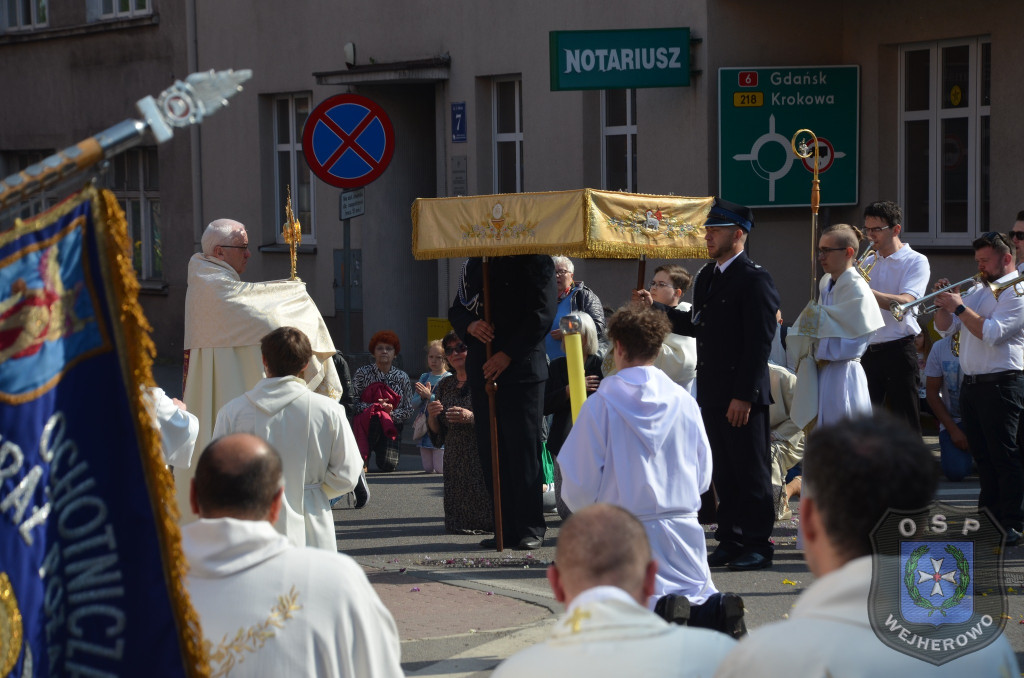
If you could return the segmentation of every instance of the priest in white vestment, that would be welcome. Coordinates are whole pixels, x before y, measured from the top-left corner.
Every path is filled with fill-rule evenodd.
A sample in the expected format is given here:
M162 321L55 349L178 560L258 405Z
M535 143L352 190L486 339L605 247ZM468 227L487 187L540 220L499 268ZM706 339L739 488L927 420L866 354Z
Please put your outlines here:
M369 678L402 676L400 641L394 619L371 586L361 567L347 556L318 549L297 547L273 528L282 502L280 457L267 443L248 434L224 437L206 449L198 460L190 502L201 519L182 528L182 546L190 567L185 583L202 628L204 648L210 657L211 675L231 678L313 676L320 678Z
M1004 633L1000 634L1001 621L985 626L980 636L986 636L992 643L937 666L914 654L921 645L926 651L935 643L942 647L942 638L966 636L943 625L914 624L924 643L910 643L917 634L895 635L907 649L905 654L882 642L871 627L868 602L884 590L897 592L896 582L883 580L873 588L871 534L888 510L916 512L933 500L937 484L934 458L917 433L900 421L886 415L848 420L812 431L805 446L800 515L805 559L816 580L800 596L788 619L754 629L727 657L715 675L719 678L793 678L799 676L828 676L848 678L895 676L902 678L979 678L983 676L1019 676L1018 661ZM889 616L900 617L899 593L876 601ZM886 533L880 538L898 541L902 536ZM951 540L969 540L956 529ZM953 586L947 583L945 595L951 595Z
M787 336L787 350L797 372L797 390L791 415L794 422L801 428L807 427L816 417L818 426L828 425L848 417L872 413L872 407L866 377L859 361L875 331L885 325L881 311L869 287L854 266L860 235L858 230L846 224L835 224L824 231L819 242L818 258L826 275L819 282L819 302L810 301Z
M201 450L210 441L217 413L227 402L253 388L264 375L259 347L260 338L278 326L298 327L309 339L315 354L303 376L309 388L336 400L341 396L341 385L332 359L335 348L321 314L301 281L283 280L259 283L241 282L249 257L249 240L243 224L229 219L219 219L209 224L202 237L202 253L193 255L189 263L184 332L185 364L184 402L201 423L196 445ZM182 524L192 521L188 496L191 470L175 467L177 501Z
M274 527L298 546L311 546L336 552L338 544L329 500L352 491L361 472L362 460L343 407L337 401L309 390L301 376L312 355L312 349L306 336L297 328L283 327L269 332L261 341L262 360L267 376L249 391L228 403L218 414L213 435L214 439L232 433L248 433L264 439L280 451L283 458L285 484L282 511Z
M633 305L619 309L607 324L618 372L602 381L597 391L586 400L556 460L561 470L563 499L572 512L601 501L628 509L643 523L659 566L651 605L667 594L683 594L693 605L701 605L717 594L708 565L704 531L697 518L701 494L709 489L713 473L710 448L699 409L693 397L652 364L670 327L667 317L657 309Z
M714 671L736 642L724 634L706 629L684 627L670 624L643 606L653 590L657 562L653 560L644 528L628 511L605 503L587 507L570 517L560 531L555 559L546 573L556 599L567 607L546 641L511 656L494 671L492 678L583 676L590 678L621 678L625 676L656 676L670 678L712 677Z

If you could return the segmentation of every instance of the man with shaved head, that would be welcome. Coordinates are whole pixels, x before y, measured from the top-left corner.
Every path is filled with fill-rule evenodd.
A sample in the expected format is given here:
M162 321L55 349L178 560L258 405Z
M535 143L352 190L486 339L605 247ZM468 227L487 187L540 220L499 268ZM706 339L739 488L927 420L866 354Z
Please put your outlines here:
M186 584L204 632L204 650L211 658L211 674L231 677L312 675L330 678L346 676L402 676L399 639L394 620L369 583L361 567L346 555L308 547L296 547L273 527L281 510L283 490L282 461L276 450L260 438L247 434L233 434L210 442L198 460L190 492L190 503L199 520L182 528L182 546L190 567ZM259 642L235 643L236 637L259 638Z
M513 655L496 669L492 678L541 675L579 675L591 678L631 676L710 676L735 643L731 637L714 631L670 624L644 606L653 591L658 563L653 559L644 526L629 512L616 506L600 503L586 507L569 518L559 533L555 562L550 565L546 574L557 601L566 605L566 614L557 622L549 640Z
M301 281L286 280L258 283L242 282L241 276L247 269L252 251L249 235L243 223L230 219L216 219L208 225L201 238L202 252L192 255L188 270L188 287L185 300L183 401L200 422L195 449L202 449L211 439L217 414L228 402L253 388L264 376L260 347L261 338L279 327L288 326L300 329L308 338L314 352L302 376L308 387L337 401L341 394L341 384L332 358L336 350L321 314ZM185 466L174 468L178 506L183 523L191 521L188 493L193 471Z

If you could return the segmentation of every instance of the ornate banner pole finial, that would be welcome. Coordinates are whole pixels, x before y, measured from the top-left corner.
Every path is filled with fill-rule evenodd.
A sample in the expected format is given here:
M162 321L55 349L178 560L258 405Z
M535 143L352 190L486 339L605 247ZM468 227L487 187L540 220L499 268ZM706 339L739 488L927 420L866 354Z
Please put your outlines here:
M302 236L301 231L301 224L295 218L292 205L290 183L287 187L287 198L285 211L286 223L284 224L282 233L285 241L289 245L290 257L290 280L298 281L301 279L296 275L297 253L297 248L301 241Z
M813 153L814 162L813 167L813 176L811 194L812 224L811 233L811 266L810 270L811 286L811 298L812 302L816 297L817 233L817 224L820 201L819 156L818 137L809 129L800 129L793 136L791 140L791 147L796 156L802 159L810 158ZM797 140L802 133L810 134L813 150L809 146L806 139L802 139L798 145Z

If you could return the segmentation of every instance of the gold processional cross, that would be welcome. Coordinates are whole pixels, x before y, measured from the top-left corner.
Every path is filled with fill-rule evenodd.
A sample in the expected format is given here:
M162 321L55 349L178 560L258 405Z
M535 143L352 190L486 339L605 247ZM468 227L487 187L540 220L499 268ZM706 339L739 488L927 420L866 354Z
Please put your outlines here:
M301 279L296 275L297 253L297 248L301 241L302 236L300 223L295 218L292 206L290 184L287 188L286 215L286 222L283 227L283 237L285 241L289 246L290 256L290 280L297 281Z

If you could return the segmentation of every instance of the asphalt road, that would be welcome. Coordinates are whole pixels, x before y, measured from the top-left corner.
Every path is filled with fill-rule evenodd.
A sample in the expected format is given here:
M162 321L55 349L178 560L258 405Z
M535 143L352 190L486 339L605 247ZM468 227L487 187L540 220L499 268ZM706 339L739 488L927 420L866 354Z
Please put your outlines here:
M371 501L362 509L335 510L339 549L361 563L397 621L403 644L403 666L410 675L451 676L485 676L504 657L543 638L562 608L552 597L545 576L545 567L553 558L561 521L556 515L549 515L545 547L531 552L508 549L501 553L478 547L480 537L446 534L443 527L442 478L419 471L419 455L404 454L398 471L388 474L370 473ZM814 581L796 544L799 515L797 501L793 502L794 519L777 524L773 534L776 550L773 568L755 572L734 572L719 567L712 571L718 589L739 593L745 601L747 626L751 629L786 618L798 595ZM1024 547L1006 551L1004 579L1012 586L1005 632L1024 665L1024 603L1017 590L1024 590ZM964 506L975 505L978 489L976 477L961 483L942 483L938 494L941 500ZM716 544L710 532L707 536L709 552Z

